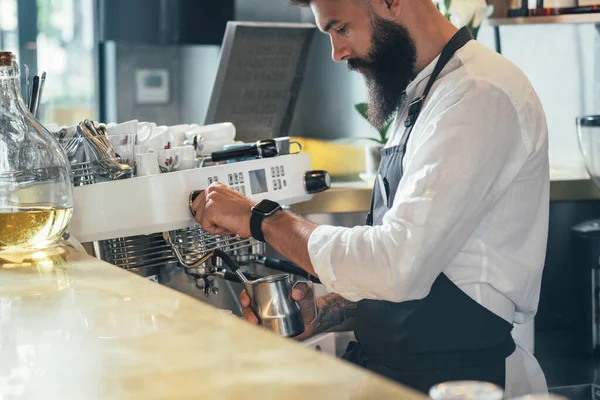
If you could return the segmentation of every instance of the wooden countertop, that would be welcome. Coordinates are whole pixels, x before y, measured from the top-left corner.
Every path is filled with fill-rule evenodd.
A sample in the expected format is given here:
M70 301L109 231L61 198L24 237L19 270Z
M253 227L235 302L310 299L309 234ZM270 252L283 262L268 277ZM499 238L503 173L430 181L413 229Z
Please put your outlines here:
M62 248L64 253L46 256L42 253L27 265L12 265L5 262L0 266L0 399L36 398L51 399L280 399L419 399L423 397L391 382L329 356L308 349L290 339L285 339L184 295L86 255Z

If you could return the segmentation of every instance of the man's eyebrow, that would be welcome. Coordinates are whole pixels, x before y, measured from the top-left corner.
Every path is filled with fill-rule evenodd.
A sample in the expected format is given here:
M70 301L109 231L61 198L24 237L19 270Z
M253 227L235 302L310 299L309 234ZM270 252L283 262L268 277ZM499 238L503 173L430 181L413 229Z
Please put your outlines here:
M335 20L331 20L324 26L323 30L324 32L328 32L334 24L338 24L341 22L338 20L333 19Z

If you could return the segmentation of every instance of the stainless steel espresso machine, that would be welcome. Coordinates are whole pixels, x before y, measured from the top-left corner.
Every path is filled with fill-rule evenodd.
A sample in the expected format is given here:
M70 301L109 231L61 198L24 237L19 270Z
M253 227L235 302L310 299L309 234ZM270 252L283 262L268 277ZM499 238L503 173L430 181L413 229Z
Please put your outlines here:
M329 175L324 171L312 171L309 154L291 154L287 132L302 79L306 58L316 27L308 24L274 24L230 22L225 35L218 71L206 123L230 122L235 126L236 140L246 142L245 146L207 154L203 153L201 136L192 141L198 155L198 168L99 183L97 179L81 179L82 171L74 167L74 213L68 232L98 257L112 264L189 295L222 309L241 315L238 297L242 289L237 276L226 269L220 258L210 256L217 250L223 251L239 264L250 279L283 271L298 279L318 281L287 261L278 259L276 253L263 243L234 236L222 237L206 234L194 221L189 209L190 193L204 189L217 180L257 202L267 198L286 206L312 199L313 194L329 188ZM335 346L331 337L327 345Z
M324 171L311 171L309 154L293 154L210 166L188 170L80 186L74 189L74 212L69 231L79 242L92 244L96 256L110 263L181 291L221 308L228 309L239 315L241 311L237 299L241 286L232 287L231 282L239 282L238 278L225 269L220 259L205 259L214 250L223 250L238 263L246 267L249 277L264 275L264 265L307 277L291 264L268 257L265 244L254 240L232 236L222 237L205 233L195 222L189 208L190 193L204 189L217 180L257 202L267 198L287 206L311 199L313 194L329 188L329 175ZM272 146L276 146L274 140L267 140Z

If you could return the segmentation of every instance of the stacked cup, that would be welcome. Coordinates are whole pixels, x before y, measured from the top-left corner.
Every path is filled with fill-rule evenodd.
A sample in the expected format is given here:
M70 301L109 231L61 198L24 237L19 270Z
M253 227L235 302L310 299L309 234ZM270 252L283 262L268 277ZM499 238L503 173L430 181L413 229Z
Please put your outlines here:
M197 164L195 151L193 147L184 145L185 136L185 132L190 129L190 125L186 124L171 126L156 126L156 124L146 123L142 123L140 127L138 150L139 157L138 176L147 175L152 175L164 172L180 171L195 168Z

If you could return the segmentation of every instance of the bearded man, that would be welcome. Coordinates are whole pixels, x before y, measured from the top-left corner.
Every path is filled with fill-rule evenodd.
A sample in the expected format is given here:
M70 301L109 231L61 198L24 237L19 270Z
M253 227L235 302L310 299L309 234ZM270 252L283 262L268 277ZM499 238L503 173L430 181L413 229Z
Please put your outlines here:
M307 326L299 340L323 332L354 331L357 340L348 347L344 359L423 392L439 382L462 380L486 381L505 388L507 398L544 391L545 381L535 358L512 339L513 324L528 323L537 312L547 239L549 204L549 173L547 125L541 103L525 75L507 59L474 40L466 28L459 30L446 20L430 0L292 0L297 5L311 7L320 30L331 37L332 59L363 75L369 92L368 117L377 128L393 119L392 136L383 151L366 225L352 228L316 225L280 208L278 204L266 200L256 204L221 183L212 184L193 204L197 221L210 233L234 234L266 241L279 253L322 281L333 294L318 299L315 323L313 296L308 287L297 287L292 297L301 304ZM247 293L240 295L246 321L259 323L250 308Z

